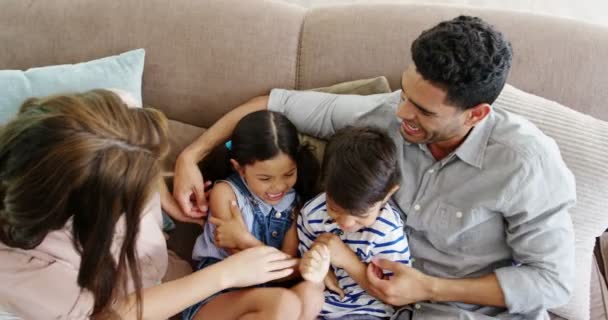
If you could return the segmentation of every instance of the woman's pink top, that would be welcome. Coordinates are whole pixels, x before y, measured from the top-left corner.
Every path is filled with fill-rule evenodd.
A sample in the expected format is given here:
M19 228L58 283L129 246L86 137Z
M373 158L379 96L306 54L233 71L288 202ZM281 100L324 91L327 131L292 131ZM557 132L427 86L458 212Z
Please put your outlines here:
M40 245L30 251L9 247L0 242L0 315L3 311L25 319L85 319L91 314L94 302L92 294L78 286L77 279L80 262L80 256L72 246L71 219L63 229L49 233ZM162 232L162 221L160 205L160 196L156 194L144 212L141 222L137 246L143 286L149 287L159 283L167 270L167 251L165 239ZM112 251L116 257L124 234L124 216L118 221ZM130 284L128 291L133 291Z

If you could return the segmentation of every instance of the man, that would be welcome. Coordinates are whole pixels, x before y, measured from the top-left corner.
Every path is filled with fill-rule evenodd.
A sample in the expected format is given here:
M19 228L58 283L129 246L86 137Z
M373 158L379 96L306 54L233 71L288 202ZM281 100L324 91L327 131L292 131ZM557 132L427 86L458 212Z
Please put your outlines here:
M413 268L377 260L374 265L395 272L389 280L376 278L368 265L368 278L372 285L371 294L395 306L405 306L398 319L456 318L461 319L540 319L547 318L546 309L567 303L572 288L574 264L574 236L568 210L576 202L574 177L565 165L555 142L525 119L491 106L506 83L512 57L511 46L501 33L479 18L463 16L444 22L422 33L411 46L413 62L403 73L400 90L390 94L369 96L337 95L314 92L300 92L274 89L269 96L256 98L228 113L183 152L177 161L174 195L185 213L192 215L206 211L202 177L196 165L212 148L227 139L239 118L252 111L266 108L284 113L304 133L326 138L342 127L353 124L387 127L402 156L400 163L403 176L400 189L392 199L403 212L413 260Z

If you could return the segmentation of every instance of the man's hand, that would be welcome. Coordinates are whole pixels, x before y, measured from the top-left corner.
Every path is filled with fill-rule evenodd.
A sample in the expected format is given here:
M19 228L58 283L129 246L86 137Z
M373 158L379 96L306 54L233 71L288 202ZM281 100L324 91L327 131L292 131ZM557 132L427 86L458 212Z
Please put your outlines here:
M230 206L230 217L227 219L222 219L210 216L208 221L216 226L214 236L216 244L221 247L227 249L245 249L253 246L262 245L248 230L242 217L242 215L235 201L231 201Z
M355 254L337 235L330 233L324 233L317 237L314 244L324 244L328 248L330 252L331 264L336 267L342 268L354 259L359 260Z
M396 306L402 306L408 304L426 300L432 300L433 277L428 276L417 270L401 263L383 259L373 260L367 267L367 277L369 284L369 290L371 294L388 304ZM394 274L387 279L383 275L381 278L379 270L388 270Z
M199 169L195 160L185 151L178 156L176 161L173 186L173 195L183 214L192 218L200 218L206 216L208 209L206 198L208 194L205 191L205 187L211 184L204 184L202 174Z
M202 226L205 222L204 215L200 217L196 218L191 217L184 214L171 194L168 189L164 181L161 180L160 183L161 205L163 210L170 216L176 220L183 222L192 223L198 224Z

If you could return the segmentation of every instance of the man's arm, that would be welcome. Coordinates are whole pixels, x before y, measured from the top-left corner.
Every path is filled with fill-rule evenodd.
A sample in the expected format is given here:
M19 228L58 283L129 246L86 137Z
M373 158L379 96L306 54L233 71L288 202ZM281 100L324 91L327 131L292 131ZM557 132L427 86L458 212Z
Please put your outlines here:
M208 210L207 201L205 197L205 189L202 175L197 165L212 149L229 138L239 120L248 114L259 110L263 110L267 108L268 96L262 96L253 99L229 112L208 129L191 144L181 152L176 161L175 167L173 195L178 204L185 215L196 218L201 215L200 212L206 214Z
M249 113L267 109L285 114L301 132L319 137L329 137L337 130L347 125L353 124L355 120L377 107L385 103L389 95L385 94L368 96L348 95L340 95L306 91L294 91L274 89L269 96L257 97L230 111L214 124L180 154L176 160L173 195L184 213L192 217L199 217L198 211L207 212L207 202L204 196L203 178L196 164L218 145L228 139L239 120Z
M507 245L512 249L513 265L497 269L495 273L505 297L505 303L511 313L526 313L534 310L551 308L567 303L573 286L575 264L574 249L575 241L571 218L568 211L576 202L576 194L574 177L563 162L557 148L548 148L544 152L527 162L519 172L518 178L513 181L511 189L504 201L504 215L506 222L505 234Z
M366 271L369 284L368 292L388 304L400 306L421 301L428 301L447 302L454 301L482 305L505 307L505 301L502 291L496 276L492 274L478 278L460 279L447 279L429 276L411 267L401 263L384 259L374 259L368 266ZM387 279L381 278L374 272L374 267L390 271L393 275Z
M253 112L267 109L269 96L258 96L230 111L222 117L185 149L180 156L184 155L189 157L196 162L198 162L211 152L211 150L228 139L231 135L237 123L245 116Z
M368 278L372 284L372 291L386 302L395 305L402 305L422 301L453 301L481 305L507 307L509 312L522 314L558 306L567 302L571 291L574 266L574 237L568 210L575 202L575 191L573 177L557 154L530 160L518 168L516 177L504 193L508 195L504 201L502 209L506 224L506 243L513 252L513 265L496 269L494 273L477 278L457 279L444 279L426 275L415 269L386 260L374 261L375 266L395 272L394 276L387 280L374 276L373 269L368 267Z

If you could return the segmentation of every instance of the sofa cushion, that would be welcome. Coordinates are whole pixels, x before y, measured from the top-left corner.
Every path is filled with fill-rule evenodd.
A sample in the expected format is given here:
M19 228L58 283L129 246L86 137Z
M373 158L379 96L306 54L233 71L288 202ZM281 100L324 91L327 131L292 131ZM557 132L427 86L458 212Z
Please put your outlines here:
M141 94L145 52L142 48L121 54L81 63L32 68L25 71L17 70L0 70L0 124L6 123L9 119L16 115L19 108L26 99L33 97L43 97L56 94L87 91L92 89L107 88L119 89L128 92L136 101L140 107L142 103Z
M350 81L336 84L331 86L313 89L310 90L329 93L342 94L370 95L372 94L389 93L391 90L388 81L384 76L374 78ZM318 138L303 134L300 134L300 141L312 147L312 151L319 162L321 164L325 148L326 141Z
M576 243L576 280L572 297L569 304L551 311L556 314L571 320L584 320L589 319L591 266L595 237L599 236L608 226L608 166L605 161L608 157L608 123L578 112L557 103L522 91L511 86L507 85L493 106L500 108L522 115L539 127L544 133L551 137L557 142L564 160L575 176L577 187L577 204L570 211L574 227Z

